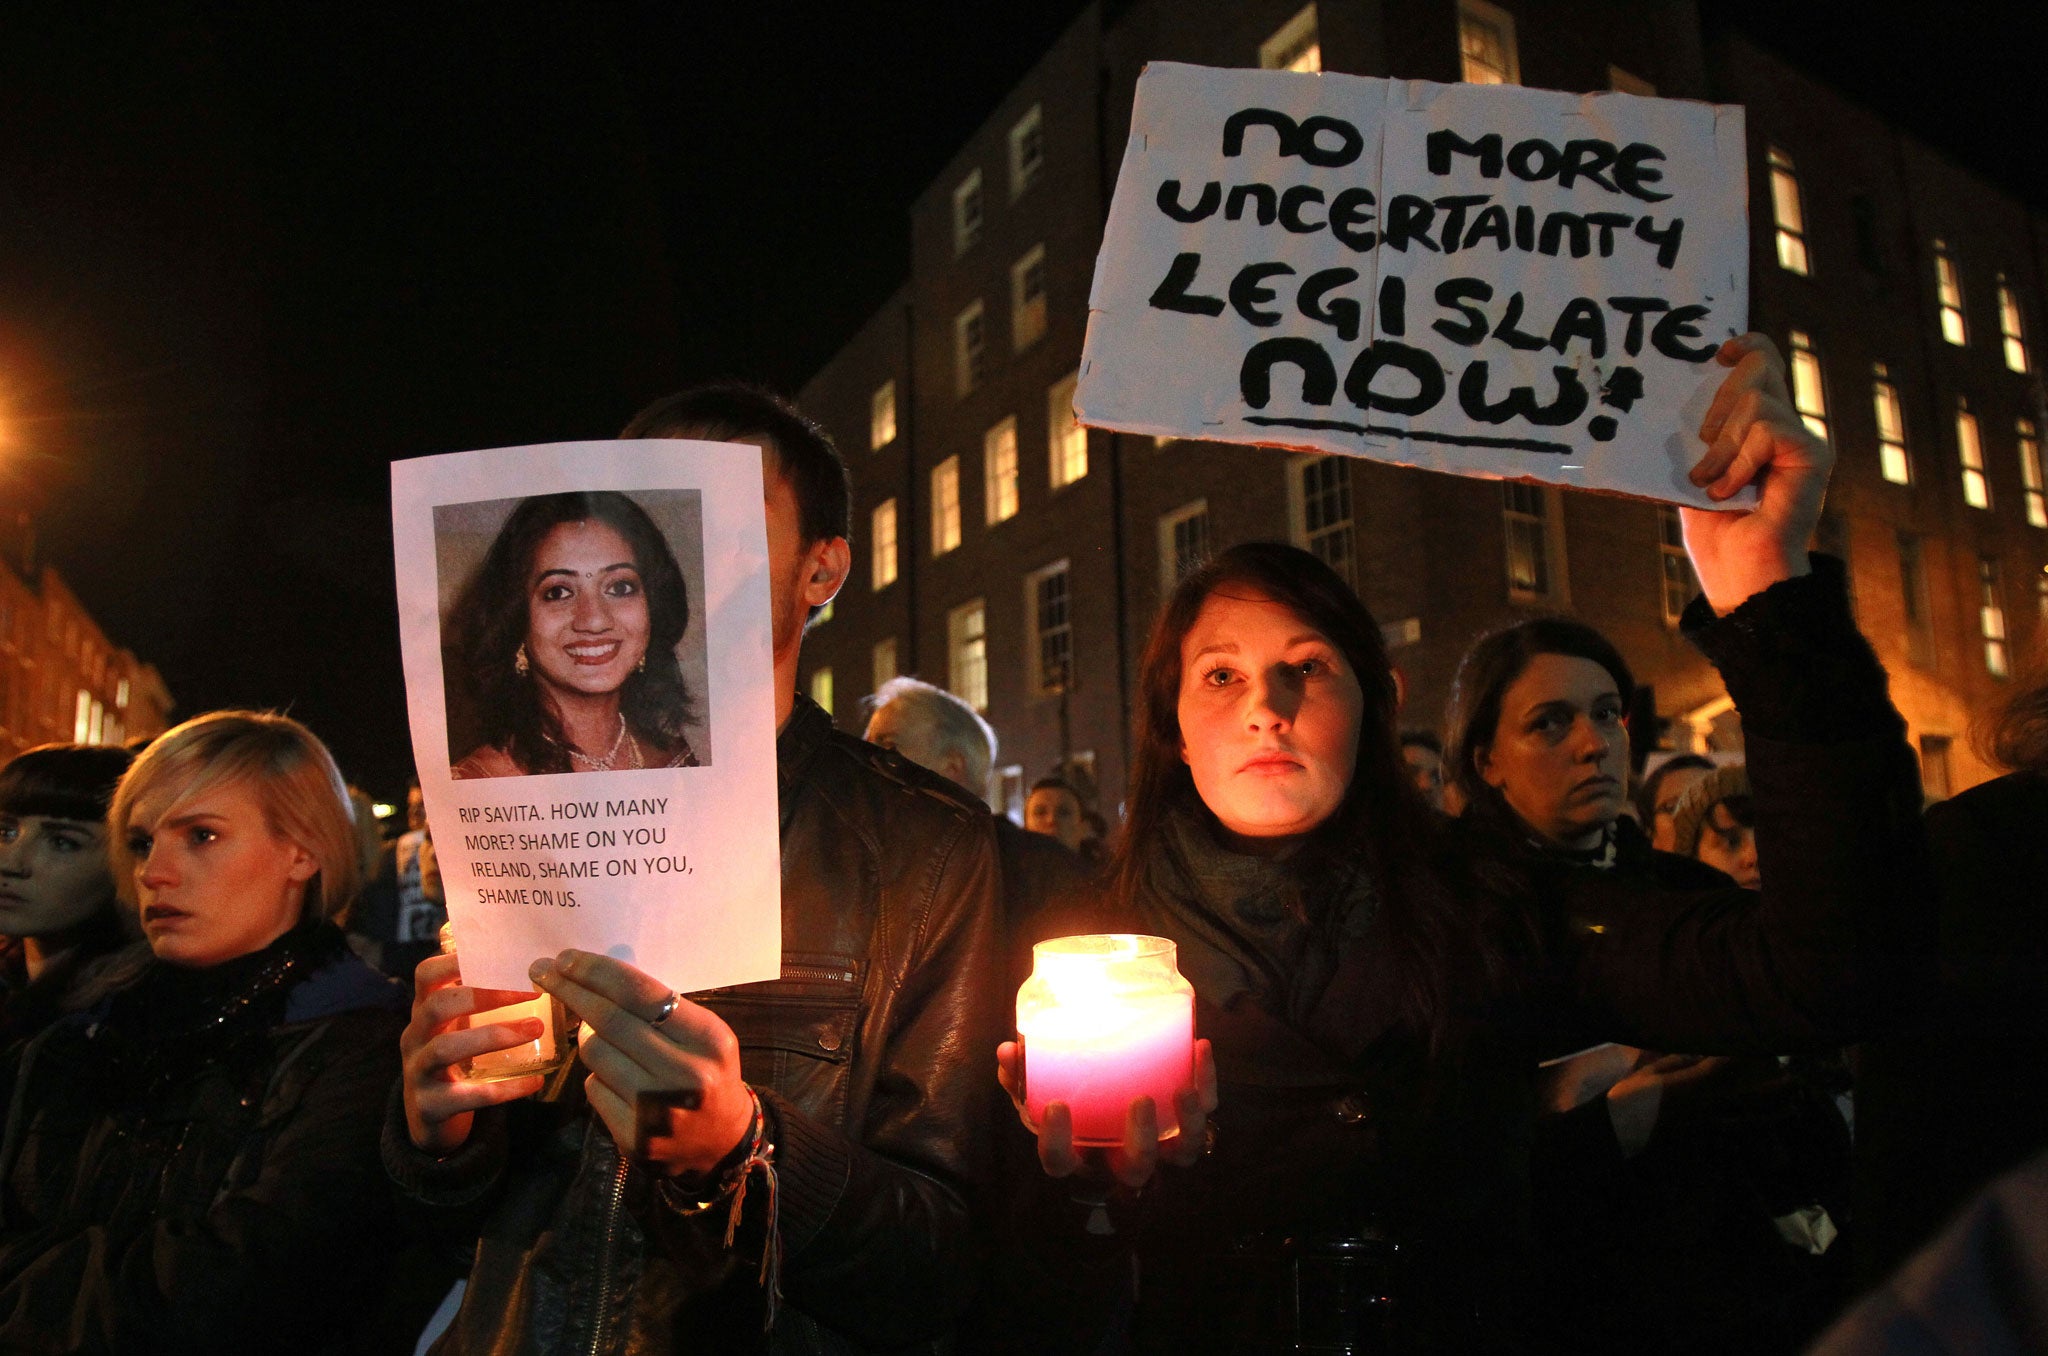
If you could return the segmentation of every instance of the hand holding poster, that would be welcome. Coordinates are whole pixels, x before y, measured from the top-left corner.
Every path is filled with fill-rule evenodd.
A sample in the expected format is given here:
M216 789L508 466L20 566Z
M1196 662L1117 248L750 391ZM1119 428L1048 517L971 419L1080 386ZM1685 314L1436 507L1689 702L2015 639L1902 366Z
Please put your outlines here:
M772 669L760 452L756 447L666 440L600 442L469 452L393 464L394 533L403 651L414 751L466 984L526 991L528 964L571 947L618 957L682 992L777 977L780 957L780 891Z
M1706 449L1696 431L1725 372L1712 361L1719 342L1746 329L1747 229L1742 110L1642 97L1154 64L1143 75L1093 287L1077 402L1084 423L1132 432L1315 449L1481 476L1536 479L1712 507L1747 507L1754 491L1715 505L1686 475Z

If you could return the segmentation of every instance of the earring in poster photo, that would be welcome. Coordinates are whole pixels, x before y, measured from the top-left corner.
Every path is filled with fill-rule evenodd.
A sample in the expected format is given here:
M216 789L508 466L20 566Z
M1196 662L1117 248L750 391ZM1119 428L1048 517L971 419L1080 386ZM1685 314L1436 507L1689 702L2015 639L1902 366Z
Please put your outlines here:
M523 642L516 651L514 656L513 667L516 674L522 677L528 676L530 669L530 663Z

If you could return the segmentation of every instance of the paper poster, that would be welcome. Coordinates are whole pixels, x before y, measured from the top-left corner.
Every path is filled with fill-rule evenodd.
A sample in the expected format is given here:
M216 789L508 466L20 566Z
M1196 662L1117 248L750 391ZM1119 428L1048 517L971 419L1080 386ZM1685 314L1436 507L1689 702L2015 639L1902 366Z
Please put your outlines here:
M402 647L414 752L466 984L529 990L528 964L570 947L615 955L685 993L780 975L780 877L771 636L760 450L752 446L668 440L572 443L468 452L393 463L394 536Z
M1741 109L1674 100L1153 63L1143 74L1093 287L1076 405L1084 423L1124 431L1342 453L1468 475L1530 479L1714 507L1685 477L1705 450L1695 433L1726 370L1711 361L1720 341L1747 329L1746 160Z

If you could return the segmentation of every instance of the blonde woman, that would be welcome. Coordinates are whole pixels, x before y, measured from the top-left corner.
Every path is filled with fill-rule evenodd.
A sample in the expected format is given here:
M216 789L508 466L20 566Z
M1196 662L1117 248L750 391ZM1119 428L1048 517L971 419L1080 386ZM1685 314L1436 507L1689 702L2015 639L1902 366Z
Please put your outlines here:
M119 782L108 817L109 858L124 904L134 909L153 957L137 979L90 1011L53 1024L0 1068L8 1112L0 1159L0 1349L46 1351L305 1350L333 1340L369 1309L387 1220L377 1146L384 1105L397 1071L396 1042L405 994L352 956L332 922L358 886L357 844L346 789L329 753L307 729L283 716L219 711L187 722L154 742Z

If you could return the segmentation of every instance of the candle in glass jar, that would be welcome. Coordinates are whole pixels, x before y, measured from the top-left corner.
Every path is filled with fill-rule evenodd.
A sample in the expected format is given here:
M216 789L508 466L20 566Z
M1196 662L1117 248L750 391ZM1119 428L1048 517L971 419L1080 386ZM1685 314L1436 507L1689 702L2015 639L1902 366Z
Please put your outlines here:
M551 1078L573 1058L577 1043L577 1030L559 999L545 993L478 989L474 991L485 1008L460 1021L463 1029L533 1018L542 1021L543 1028L537 1039L506 1050L487 1052L462 1061L463 1077L473 1082L497 1082L535 1074ZM455 953L452 925L444 924L439 932L443 954Z
M1082 1145L1121 1145L1128 1106L1137 1096L1153 1098L1164 1139L1179 1133L1174 1098L1193 1085L1193 988L1176 970L1176 945L1167 939L1133 934L1097 934L1054 939L1034 946L1034 971L1018 994L1017 1029L1023 1057L1025 1109L1033 1125L1041 1124L1047 1104L1064 1102L1072 1113L1074 1143Z

